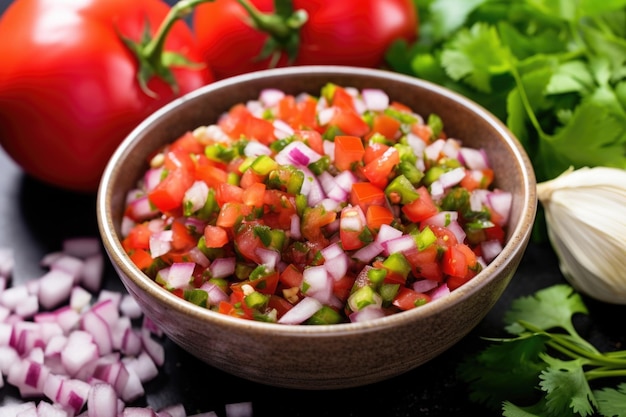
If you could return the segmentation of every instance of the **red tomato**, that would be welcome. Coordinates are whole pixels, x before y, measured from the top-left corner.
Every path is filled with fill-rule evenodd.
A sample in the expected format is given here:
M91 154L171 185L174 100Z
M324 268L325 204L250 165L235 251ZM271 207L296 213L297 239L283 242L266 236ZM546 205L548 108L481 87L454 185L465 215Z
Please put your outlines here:
M351 65L365 67L378 67L384 63L384 53L395 39L404 39L411 42L417 38L418 20L413 0L293 0L293 10L306 10L309 19L300 27L300 43L296 45L296 54L293 65L322 64ZM257 59L269 37L267 33L252 26L249 15L237 0L222 0L198 5L193 16L193 27L205 60L210 65L217 78L223 78L272 66L271 56L261 60ZM274 12L274 0L249 0L260 12ZM283 52L276 66L286 66L289 62L287 55Z
M167 4L159 0L82 0L16 0L7 8L0 21L0 39L11 40L0 42L0 145L28 174L48 184L78 191L95 192L106 163L123 138L140 122L156 110L179 95L195 89L214 80L208 67L171 68L179 92L175 92L162 78L151 77L147 85L154 95L146 94L138 81L139 61L119 35L138 43L147 24L154 35L170 9ZM191 62L202 62L192 33L184 21L177 21L166 36L165 51L182 54Z

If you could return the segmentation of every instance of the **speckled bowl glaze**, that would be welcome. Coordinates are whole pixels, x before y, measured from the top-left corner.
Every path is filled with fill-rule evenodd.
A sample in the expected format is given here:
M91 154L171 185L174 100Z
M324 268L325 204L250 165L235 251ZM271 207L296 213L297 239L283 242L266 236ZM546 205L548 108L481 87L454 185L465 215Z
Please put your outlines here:
M138 301L146 315L159 325L167 336L184 349L212 366L242 378L273 386L314 390L355 387L387 379L416 368L450 348L479 323L496 302L513 277L528 243L537 208L534 173L527 155L517 140L497 118L478 105L448 90L418 79L386 71L334 66L310 66L261 71L215 82L185 96L160 109L137 127L122 143L112 157L103 175L98 193L97 212L99 228L105 249L128 292ZM448 135L462 140L465 146L485 148L492 163L498 187L513 192L513 205L506 245L499 256L472 280L446 297L416 309L368 322L317 326L295 326L249 321L218 314L185 301L163 289L138 269L125 253L120 242L120 230L126 195L147 168L147 155L187 131L213 122L233 104L256 98L263 88L274 87L293 94L307 92L318 95L322 86L329 81L344 86L382 88L395 100L405 103L423 116L434 112L442 117Z

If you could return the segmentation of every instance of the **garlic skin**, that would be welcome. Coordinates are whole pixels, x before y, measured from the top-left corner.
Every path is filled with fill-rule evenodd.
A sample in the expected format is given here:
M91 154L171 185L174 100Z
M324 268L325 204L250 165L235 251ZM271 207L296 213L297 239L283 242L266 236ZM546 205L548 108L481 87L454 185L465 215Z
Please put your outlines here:
M544 208L549 239L559 259L559 267L566 280L578 291L600 301L615 304L626 304L626 170L617 168L601 167L575 169L571 168L559 176L551 180L537 184L537 193L538 199Z

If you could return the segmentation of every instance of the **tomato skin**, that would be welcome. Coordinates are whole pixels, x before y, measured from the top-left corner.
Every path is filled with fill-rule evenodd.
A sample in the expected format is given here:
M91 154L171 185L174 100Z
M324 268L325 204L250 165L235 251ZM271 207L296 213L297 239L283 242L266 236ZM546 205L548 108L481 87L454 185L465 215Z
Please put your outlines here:
M308 20L302 27L300 33L300 46L293 65L312 65L327 64L377 67L383 64L385 51L394 39L404 38L410 43L418 37L418 19L413 0L293 0L293 10L304 9L308 14ZM196 6L193 16L193 28L205 61L210 64L214 74L219 79L252 71L270 68L270 59L256 60L269 35L253 28L249 23L249 15L236 0L221 0ZM261 12L273 12L274 0L250 0ZM290 63L283 53L276 66L282 67Z
M146 18L154 34L169 11L168 5L160 0L108 1L86 0L15 0L5 11L0 21L0 38L12 40L0 43L0 56L4 57L0 70L0 145L25 172L43 182L62 188L84 192L95 192L106 163L123 138L140 122L153 112L177 96L163 80L152 78L147 85L157 96L151 97L142 91L136 79L138 61L119 37L118 32L135 41L140 40ZM166 39L165 50L179 52L194 62L202 62L191 31L182 20L174 25ZM172 68L181 95L212 81L210 70L206 68Z

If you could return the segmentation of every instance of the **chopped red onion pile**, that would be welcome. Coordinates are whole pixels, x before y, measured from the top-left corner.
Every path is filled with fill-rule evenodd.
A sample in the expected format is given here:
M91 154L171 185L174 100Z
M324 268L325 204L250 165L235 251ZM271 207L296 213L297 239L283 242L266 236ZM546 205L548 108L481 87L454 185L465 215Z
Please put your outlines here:
M40 264L48 270L40 276L23 283L11 285L15 262L13 250L0 247L0 389L6 383L16 387L23 401L0 406L0 417L218 417L213 411L187 415L183 404L176 404L156 410L150 407L138 407L127 405L145 395L144 383L156 377L165 360L161 330L143 314L135 300L127 293L102 289L104 261L99 239L88 237L65 239L62 251L46 254ZM226 405L226 417L244 417L252 415L252 404L248 402Z

